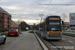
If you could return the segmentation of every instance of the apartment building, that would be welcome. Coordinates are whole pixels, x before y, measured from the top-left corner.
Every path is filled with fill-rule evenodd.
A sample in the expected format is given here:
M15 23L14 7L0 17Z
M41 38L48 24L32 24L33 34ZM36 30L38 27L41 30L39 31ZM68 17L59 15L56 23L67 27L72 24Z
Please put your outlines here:
M12 20L11 21L11 28L19 28L19 24Z
M10 28L11 26L11 15L2 8L0 6L0 28Z

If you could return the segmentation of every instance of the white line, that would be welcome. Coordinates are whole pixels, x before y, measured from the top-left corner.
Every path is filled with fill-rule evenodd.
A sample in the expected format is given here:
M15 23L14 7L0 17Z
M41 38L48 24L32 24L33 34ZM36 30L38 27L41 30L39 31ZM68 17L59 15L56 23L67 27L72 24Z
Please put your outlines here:
M62 40L65 40L63 37Z
M69 42L73 43L74 42L70 40L67 42Z

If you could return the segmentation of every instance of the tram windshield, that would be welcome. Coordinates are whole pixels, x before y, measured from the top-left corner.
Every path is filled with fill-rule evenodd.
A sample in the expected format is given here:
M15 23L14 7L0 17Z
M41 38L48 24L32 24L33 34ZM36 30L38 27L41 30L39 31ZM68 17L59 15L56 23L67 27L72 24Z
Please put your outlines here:
M61 31L61 25L48 25L47 27L47 31Z

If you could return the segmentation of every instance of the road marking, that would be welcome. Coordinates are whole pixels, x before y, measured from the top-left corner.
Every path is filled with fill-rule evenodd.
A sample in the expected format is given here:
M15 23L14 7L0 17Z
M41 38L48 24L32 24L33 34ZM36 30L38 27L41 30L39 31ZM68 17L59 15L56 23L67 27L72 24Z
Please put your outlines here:
M70 40L67 42L69 42L73 43L74 42Z
M63 37L62 40L65 40Z

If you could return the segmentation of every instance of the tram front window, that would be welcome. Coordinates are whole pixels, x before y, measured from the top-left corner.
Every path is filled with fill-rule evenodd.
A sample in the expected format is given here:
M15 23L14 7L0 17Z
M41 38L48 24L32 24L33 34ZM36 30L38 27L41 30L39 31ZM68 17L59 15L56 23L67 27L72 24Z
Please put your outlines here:
M61 31L61 27L58 25L48 25L47 27L47 31Z
M60 31L60 28L56 27L58 28L50 28L51 31Z

